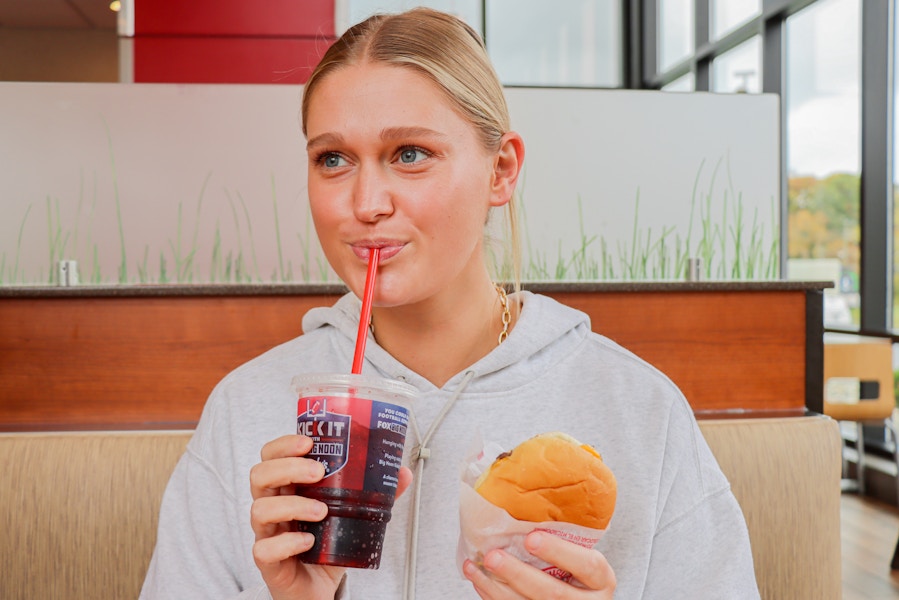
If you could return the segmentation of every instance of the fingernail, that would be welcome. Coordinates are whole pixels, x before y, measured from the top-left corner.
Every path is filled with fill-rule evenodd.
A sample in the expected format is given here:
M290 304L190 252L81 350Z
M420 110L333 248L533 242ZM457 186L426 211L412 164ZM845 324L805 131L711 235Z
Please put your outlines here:
M527 549L532 552L538 550L544 542L544 538L542 533L534 531L530 533L525 540Z
M472 561L466 560L463 564L463 572L466 576L466 577L470 578L476 574L477 568Z
M298 448L297 448L299 455L306 455L312 448L314 444L312 439L306 436L299 436L298 439Z
M314 535L310 533L306 532L301 534L302 536L302 542L306 549L310 548L314 545L315 539Z
M322 519L324 519L328 512L328 508L327 504L320 502L317 507L316 516Z
M325 469L323 464L317 461L313 461L314 464L310 466L310 476L316 481L320 481L324 477L325 473Z
M497 550L493 550L488 553L485 557L484 562L484 566L490 570L496 570L501 565L502 561L502 556L501 552Z

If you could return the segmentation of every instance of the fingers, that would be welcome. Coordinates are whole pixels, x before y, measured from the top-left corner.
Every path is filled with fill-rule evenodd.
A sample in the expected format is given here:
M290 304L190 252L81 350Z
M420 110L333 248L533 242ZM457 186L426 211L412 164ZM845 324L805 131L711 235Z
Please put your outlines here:
M302 456L306 454L311 450L313 442L311 438L301 435L294 434L283 436L271 441L264 445L261 451L261 458L263 461L290 456Z
M548 563L571 573L577 585L564 582L532 566L528 565L502 550L492 550L485 555L482 569L468 560L463 566L463 573L473 584L479 595L486 600L499 600L507 598L556 598L611 599L617 585L614 573L604 556L598 551L581 547L545 532L533 532L526 538L525 547L530 553Z
M257 539L253 546L253 556L257 566L261 570L270 567L278 566L281 562L308 550L313 546L314 538L313 534L302 532L285 532L276 536Z
M539 531L533 531L526 537L525 548L533 555L572 574L577 581L588 589L614 589L616 585L615 574L605 557L599 552L593 549L582 547L551 534Z
M505 584L493 578L494 576L483 570L470 560L466 560L463 566L463 573L468 580L471 581L476 592L483 600L497 600L503 597L501 594L505 594L508 598L511 592Z
M301 435L287 435L269 442L260 450L261 461L250 470L250 483L253 500L250 511L250 522L256 538L252 551L254 560L273 598L320 597L332 597L345 569L304 564L294 557L312 548L315 539L312 533L297 531L296 521L317 522L324 519L328 511L326 503L297 494L298 485L317 483L325 476L323 464L306 457L312 447L312 439Z
M251 525L258 539L271 536L288 529L293 521L317 522L323 520L327 514L327 505L317 500L294 495L281 495L257 498L251 505L250 515Z
M324 474L324 468L319 462L302 457L311 449L312 441L305 436L292 435L281 437L266 444L261 451L262 461L251 469L250 480L251 492L254 499L250 513L251 526L258 542L268 538L259 548L259 560L276 562L299 552L305 551L311 544L311 536L299 535L292 531L292 521L321 521L327 513L327 506L322 502L294 494L296 484L313 483L321 480Z
M305 484L319 482L324 475L324 466L314 460L302 458L311 448L311 440L304 436L291 435L279 438L265 445L262 450L262 461L253 467L250 472L251 495L254 499L282 494L293 494L295 484Z

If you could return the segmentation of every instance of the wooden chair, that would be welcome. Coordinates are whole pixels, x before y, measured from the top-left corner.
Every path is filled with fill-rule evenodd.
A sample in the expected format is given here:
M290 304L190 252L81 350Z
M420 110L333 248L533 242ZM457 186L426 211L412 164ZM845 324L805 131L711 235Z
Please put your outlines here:
M893 457L899 473L899 435L892 416L896 407L892 355L892 344L889 339L854 335L826 334L824 346L824 413L836 420L855 423L857 461L855 480L848 478L848 458L844 440L844 481L849 489L855 487L861 495L865 492L866 455L863 425L883 426L893 440ZM897 494L899 494L899 477L897 477Z

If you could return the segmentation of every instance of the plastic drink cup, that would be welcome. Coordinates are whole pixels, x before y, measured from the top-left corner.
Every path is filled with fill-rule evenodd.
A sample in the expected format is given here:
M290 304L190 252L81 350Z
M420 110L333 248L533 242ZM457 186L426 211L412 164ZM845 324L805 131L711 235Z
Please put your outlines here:
M307 456L325 465L325 477L316 484L298 486L297 494L326 502L329 513L322 522L296 522L297 530L312 533L315 538L313 548L297 556L301 561L307 563L374 569L379 567L384 536L395 498L411 405L418 393L415 388L402 382L357 374L311 374L294 377L292 384L298 394L297 433L313 438L313 448Z

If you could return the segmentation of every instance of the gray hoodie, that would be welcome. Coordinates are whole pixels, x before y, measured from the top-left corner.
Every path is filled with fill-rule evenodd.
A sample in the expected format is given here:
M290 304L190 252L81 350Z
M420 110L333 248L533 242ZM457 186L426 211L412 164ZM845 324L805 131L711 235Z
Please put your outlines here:
M617 510L598 548L613 566L618 582L617 598L758 599L748 535L740 508L696 424L690 407L675 385L659 371L609 339L592 332L588 316L546 297L523 292L523 311L507 341L439 388L406 367L369 339L363 373L407 381L421 392L413 413L420 432L426 431L457 388L464 387L428 444L432 453L423 466L416 560L406 560L412 493L403 494L394 507L379 570L349 570L340 598L400 600L407 563L415 562L416 598L429 600L478 598L469 582L460 575L455 559L458 536L459 481L461 461L476 436L509 448L535 434L559 429L597 448L618 478ZM259 356L227 375L213 390L196 431L168 484L161 509L157 542L141 599L269 598L252 557L253 533L248 519L251 502L248 474L265 442L296 431L297 399L290 386L292 376L302 373L350 371L361 303L349 294L330 307L310 310L303 319L304 334Z

